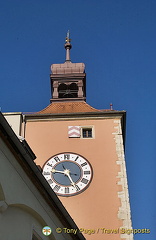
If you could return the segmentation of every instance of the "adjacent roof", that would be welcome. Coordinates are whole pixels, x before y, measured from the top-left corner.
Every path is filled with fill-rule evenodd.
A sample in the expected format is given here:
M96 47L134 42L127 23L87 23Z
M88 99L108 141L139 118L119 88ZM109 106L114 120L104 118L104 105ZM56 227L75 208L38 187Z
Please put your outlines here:
M98 112L109 111L107 110L99 110L92 107L84 101L74 101L72 102L56 102L52 103L49 105L44 109L36 113L37 114L50 114L55 113L53 114L62 113L69 113L92 112Z

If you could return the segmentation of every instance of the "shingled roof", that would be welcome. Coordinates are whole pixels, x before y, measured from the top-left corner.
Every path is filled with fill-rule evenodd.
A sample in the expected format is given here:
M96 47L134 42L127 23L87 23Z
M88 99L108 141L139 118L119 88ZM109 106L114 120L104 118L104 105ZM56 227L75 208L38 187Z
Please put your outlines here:
M50 114L55 113L53 114L62 113L70 113L87 112L103 112L104 110L100 110L96 109L92 107L84 101L74 101L72 102L56 102L52 103L49 105L44 109L36 113L37 114ZM108 111L109 110L105 110L106 111Z

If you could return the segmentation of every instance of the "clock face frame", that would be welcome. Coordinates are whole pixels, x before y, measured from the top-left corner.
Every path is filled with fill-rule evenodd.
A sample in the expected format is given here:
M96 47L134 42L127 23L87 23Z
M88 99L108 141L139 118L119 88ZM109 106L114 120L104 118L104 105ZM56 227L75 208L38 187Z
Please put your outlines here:
M62 196L66 196L66 197L75 195L80 193L84 191L89 185L92 179L93 173L92 168L90 164L85 158L78 154L67 152L64 153L61 153L50 158L43 166L43 175L46 179L55 193L58 195Z

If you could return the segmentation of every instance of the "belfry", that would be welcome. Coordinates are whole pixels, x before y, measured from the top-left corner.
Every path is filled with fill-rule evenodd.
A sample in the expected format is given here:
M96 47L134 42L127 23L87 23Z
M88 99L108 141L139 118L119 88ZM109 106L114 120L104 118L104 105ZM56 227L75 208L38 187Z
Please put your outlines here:
M66 39L65 47L66 51L66 58L65 63L61 64L52 64L51 68L52 74L50 75L51 83L51 89L52 95L51 102L66 101L74 101L85 100L86 98L86 80L85 67L84 63L72 63L70 59L70 50L72 47L71 43L71 39L69 37L69 31L68 31Z

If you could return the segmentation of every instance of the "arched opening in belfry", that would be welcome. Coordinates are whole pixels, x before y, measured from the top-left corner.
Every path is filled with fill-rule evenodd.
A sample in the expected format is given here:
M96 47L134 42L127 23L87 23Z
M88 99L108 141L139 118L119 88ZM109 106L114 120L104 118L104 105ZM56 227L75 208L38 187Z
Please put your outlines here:
M78 87L76 83L72 83L69 85L63 83L59 85L58 90L59 98L77 98L78 96Z

